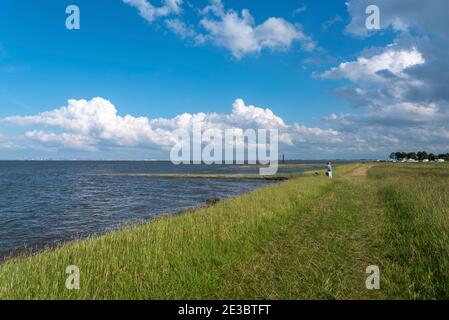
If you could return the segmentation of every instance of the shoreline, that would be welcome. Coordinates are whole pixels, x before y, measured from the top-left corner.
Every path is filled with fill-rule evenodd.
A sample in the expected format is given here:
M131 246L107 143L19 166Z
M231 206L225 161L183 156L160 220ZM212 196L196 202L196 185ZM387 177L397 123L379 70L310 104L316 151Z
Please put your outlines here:
M296 174L293 179L263 186L250 192L235 196L210 206L202 206L183 210L174 214L165 214L136 225L126 226L121 229L65 243L53 248L47 249L26 257L18 257L6 260L0 266L0 298L11 297L2 291L2 285L17 278L6 276L11 273L15 274L20 270L42 270L43 273L32 271L28 276L42 278L37 282L44 283L41 289L45 291L37 296L22 292L20 298L48 298L65 297L64 299L80 298L85 294L84 298L113 298L114 293L107 291L91 296L90 290L97 287L101 289L104 286L93 279L101 275L104 268L109 269L108 274L121 275L120 268L141 270L142 266L137 261L145 257L145 270L152 270L165 278L165 272L158 270L166 265L192 259L230 259L222 262L229 267L242 260L241 254L258 243L278 230L294 213L293 209L295 204L290 201L291 193L304 193L304 201L309 201L323 192L334 183L324 176L315 176L312 171ZM80 294L65 291L63 287L55 291L49 289L56 283L50 280L56 277L65 277L64 270L67 265L79 265L82 270L94 268L88 273L94 282L88 285L91 289ZM357 164L339 166L342 173L352 170ZM195 270L187 266L185 271L188 275ZM160 290L155 290L156 298L162 298ZM123 261L123 267L116 266L117 261ZM231 252L224 254L223 249L227 251L232 248ZM58 287L64 284L58 279Z
M449 200L446 196L448 192L449 164L360 164L336 166L334 180L308 172L287 181L268 185L205 208L190 210L183 214L163 216L141 225L72 243L27 258L11 260L0 266L0 299L43 300L240 300L314 300L321 299L344 300L433 300L449 298L448 274L449 254L447 250L449 235ZM369 266L378 266L381 273L381 290L366 290L367 270ZM65 287L68 266L76 266L80 273L80 290L70 290Z
M291 178L295 174L279 174L271 176L264 176L256 174L162 174L140 173L115 173L111 174L98 174L98 176L113 177L135 177L152 178L175 179L197 179L222 180L256 180L279 181L285 181Z
M253 190L236 195L230 196L226 198L212 199L187 208L170 212L159 213L138 221L120 224L116 226L111 227L106 230L79 237L75 237L72 239L58 241L54 244L45 245L38 249L19 249L18 251L6 256L0 260L0 267L4 264L12 260L28 259L38 255L54 251L64 246L91 239L104 236L112 233L125 231L131 229L143 226L164 217L172 217L187 214L193 214L199 210L206 209L219 203L225 201L238 197L253 193L262 188L273 184L266 184L257 187ZM267 177L256 175L252 175L255 177L248 177L251 175L231 175L189 174L101 174L97 176L128 177L142 177L153 178L176 179L203 179L236 180L259 180L270 181L274 183L280 183L288 180L299 174L309 172L305 171L300 173L288 174L288 176L271 176Z

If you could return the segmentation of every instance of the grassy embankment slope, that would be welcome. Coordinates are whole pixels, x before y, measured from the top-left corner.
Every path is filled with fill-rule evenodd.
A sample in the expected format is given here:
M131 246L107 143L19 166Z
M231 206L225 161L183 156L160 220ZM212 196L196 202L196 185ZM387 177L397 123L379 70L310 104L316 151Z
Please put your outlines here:
M29 258L12 260L0 266L0 298L100 299L119 298L133 299L196 298L271 298L275 299L326 298L366 298L370 299L393 298L414 298L418 299L449 298L449 166L445 165L396 165L350 165L339 167L334 181L304 173L282 184L267 186L249 194L220 203L212 207L173 217L164 217L144 225L67 245ZM81 290L69 292L65 287L65 267L74 264L80 267L81 273ZM368 265L379 265L381 272L381 291L369 291L365 289L365 270Z

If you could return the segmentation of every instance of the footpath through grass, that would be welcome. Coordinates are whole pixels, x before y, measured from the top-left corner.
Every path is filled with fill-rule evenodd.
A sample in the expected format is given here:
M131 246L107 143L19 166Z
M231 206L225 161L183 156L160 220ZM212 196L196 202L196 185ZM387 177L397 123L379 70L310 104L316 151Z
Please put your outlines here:
M262 188L252 193L223 202L212 207L173 217L164 217L144 225L67 245L29 258L12 260L0 266L0 299L174 299L217 298L236 299L381 299L385 298L424 299L449 298L449 165L368 165L355 164L338 167L334 181L311 174L301 174L296 179ZM370 265L379 265L381 272L381 289L376 292L365 288L366 267ZM67 265L77 265L81 272L81 290L69 291L65 287Z
M332 189L322 196L306 203L304 208L287 223L273 239L265 243L261 250L254 255L235 273L234 278L217 296L221 298L231 297L240 298L252 297L258 299L348 299L379 298L383 296L378 292L366 290L365 271L367 266L380 264L376 249L380 244L380 230L383 225L381 204L375 192L375 185L366 178L366 169L360 167L352 173L336 180Z

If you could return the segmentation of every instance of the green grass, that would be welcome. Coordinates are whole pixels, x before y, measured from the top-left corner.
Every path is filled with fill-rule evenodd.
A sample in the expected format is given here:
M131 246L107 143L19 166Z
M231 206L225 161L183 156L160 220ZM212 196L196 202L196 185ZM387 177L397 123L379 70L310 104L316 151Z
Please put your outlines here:
M370 249L375 247L380 225L379 216L381 212L375 195L370 194L373 187L372 183L367 183L365 179L351 176L335 182L331 190L313 201L304 203L304 208L288 222L272 240L266 242L262 248L240 267L227 287L218 293L218 298L234 297L243 299L249 297L260 299L358 299L379 297L378 292L368 291L365 287L365 270L368 265L378 264L378 260ZM369 201L369 210L365 210L367 201Z
M449 167L445 165L421 165L404 166L397 169L391 166L373 168L370 174L380 184L379 195L386 207L385 211L386 227L383 231L385 246L387 284L392 296L407 299L420 299L449 298Z
M144 225L73 243L30 257L11 260L0 266L0 299L191 299L206 298L285 299L449 299L449 166L444 164L402 164L368 165L354 164L338 167L334 181L307 172L283 183L264 187L254 192L219 203L211 207L176 216L160 218ZM65 289L65 267L76 264L81 270L81 288L78 292ZM370 265L379 265L381 272L381 290L371 291L365 288L365 268Z

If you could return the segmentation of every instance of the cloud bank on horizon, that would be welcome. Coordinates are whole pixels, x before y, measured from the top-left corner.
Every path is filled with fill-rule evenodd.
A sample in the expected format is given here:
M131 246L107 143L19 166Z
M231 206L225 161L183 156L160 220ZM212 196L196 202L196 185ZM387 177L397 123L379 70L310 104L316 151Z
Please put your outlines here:
M178 141L174 130L181 129L191 132L194 124L200 124L203 130L248 129L275 129L279 130L280 143L292 147L296 142L308 143L312 148L315 143L340 143L339 132L331 129L310 128L296 123L289 125L281 118L268 109L248 105L241 99L235 100L231 113L227 114L209 113L201 113L193 114L185 113L169 119L161 118L136 117L131 115L120 116L116 107L108 100L98 97L90 100L69 100L68 105L53 110L30 116L11 116L1 120L6 123L27 127L37 127L41 129L26 130L21 136L16 138L16 143L27 141L56 148L63 147L93 152L109 145L136 148L147 148L151 146L157 146L168 151ZM52 128L51 132L46 128Z
M69 100L67 106L28 116L12 116L0 119L2 123L26 128L22 134L12 138L0 133L0 148L45 148L55 150L62 148L98 152L105 148L151 148L166 150L174 143L173 130L190 126L195 122L200 122L204 128L256 128L279 129L283 151L311 156L315 154L330 157L347 153L351 157L387 154L398 149L411 150L426 149L433 152L449 152L449 61L446 56L449 51L449 20L446 15L449 5L446 0L421 1L377 0L375 4L380 7L382 30L376 32L365 29L365 8L374 1L365 0L347 0L347 10L350 21L345 30L346 36L362 41L387 30L394 34L394 40L385 47L366 47L355 59L342 61L327 69L314 72L309 81L337 81L342 84L332 93L354 106L353 112L342 114L335 113L322 118L320 126L310 127L296 122L288 123L269 109L248 105L241 99L236 99L229 114L210 113L180 114L172 118L153 118L119 114L120 106L116 106L105 97L88 100ZM323 50L312 37L306 34L302 25L281 17L269 17L258 24L247 8L240 12L226 8L222 0L211 0L205 8L194 8L184 0L162 0L157 7L154 0L121 0L127 5L137 10L138 15L149 23L150 28L156 21L179 37L181 41L190 41L196 45L211 44L226 49L236 60L266 51L283 51L291 49L293 43L299 43L302 50L312 53ZM195 22L184 20L184 11L193 9L198 18ZM306 11L304 6L297 14Z

